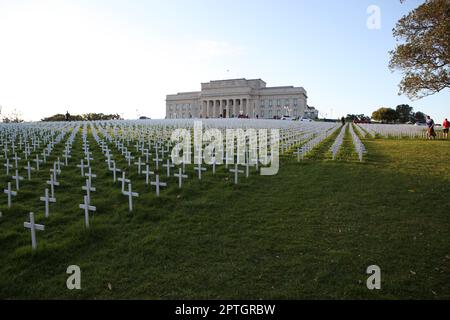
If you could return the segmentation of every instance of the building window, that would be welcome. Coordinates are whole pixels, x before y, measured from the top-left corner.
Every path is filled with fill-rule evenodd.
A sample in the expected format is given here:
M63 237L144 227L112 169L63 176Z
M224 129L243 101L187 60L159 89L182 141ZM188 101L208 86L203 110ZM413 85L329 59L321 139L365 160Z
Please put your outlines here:
M264 112L265 111L261 110L261 118L265 117L264 116Z
M273 100L269 100L269 106L272 106L273 104Z
M298 104L298 99L294 98L296 99L293 99L294 106L297 106Z
M280 106L280 99L277 99L277 106Z

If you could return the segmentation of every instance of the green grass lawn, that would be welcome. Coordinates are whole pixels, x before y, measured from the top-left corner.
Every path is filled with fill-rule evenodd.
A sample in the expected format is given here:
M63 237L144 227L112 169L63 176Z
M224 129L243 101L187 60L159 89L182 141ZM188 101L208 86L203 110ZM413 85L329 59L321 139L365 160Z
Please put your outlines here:
M132 170L133 189L140 193L139 198L134 198L134 213L128 213L128 198L120 194L120 183L114 184L103 157L93 138L89 137L93 158L94 186L98 189L90 196L98 211L91 216L89 231L84 227L84 211L78 208L83 198L81 187L84 181L75 165L81 160L81 134L76 137L70 166L62 168L61 187L56 189L57 203L51 205L49 219L44 219L43 202L38 199L43 196L49 168L56 155L62 156L63 142L56 147L50 160L31 182L24 181L11 209L6 209L6 194L0 197L3 216L0 220L0 298L174 299L381 299L407 299L411 298L450 299L450 141L437 141L378 139L363 139L368 152L363 163L359 162L347 131L338 160L332 161L328 152L333 137L327 140L307 159L299 163L292 154L281 159L280 170L276 176L241 176L239 185L233 185L233 176L222 167L214 177L209 169L202 181L198 181L190 167L183 189L178 190L176 178L162 175L161 180L170 183L157 199L154 189L146 188L144 175L138 178L135 165ZM36 222L45 224L46 230L37 233L38 250L32 254L29 230L22 228L30 210L35 212ZM373 263L381 267L382 289L371 291L366 288L366 268ZM82 289L70 291L66 287L68 265L77 265L81 267ZM9 180L2 168L0 178L2 189ZM126 168L124 159L118 162L119 167Z

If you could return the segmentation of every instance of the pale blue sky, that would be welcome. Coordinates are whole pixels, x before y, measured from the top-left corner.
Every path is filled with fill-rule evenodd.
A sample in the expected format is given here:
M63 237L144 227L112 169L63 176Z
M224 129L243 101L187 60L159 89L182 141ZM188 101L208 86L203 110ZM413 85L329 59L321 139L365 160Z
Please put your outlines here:
M380 106L394 107L398 104L407 103L441 121L443 117L450 117L448 91L413 102L406 97L397 95L401 73L390 73L388 68L389 52L395 45L391 30L399 18L424 1L408 0L404 5L395 0L306 0L188 1L91 1L44 1L0 0L0 102L4 113L16 107L29 121L68 110L72 113L97 112L120 113L127 118L135 118L139 114L161 119L165 114L165 94L199 90L201 82L217 79L234 78L260 78L266 81L268 86L288 85L303 86L308 92L308 104L318 107L322 115L337 117L349 113L370 113ZM371 30L366 27L368 5L378 5L381 10L381 30Z

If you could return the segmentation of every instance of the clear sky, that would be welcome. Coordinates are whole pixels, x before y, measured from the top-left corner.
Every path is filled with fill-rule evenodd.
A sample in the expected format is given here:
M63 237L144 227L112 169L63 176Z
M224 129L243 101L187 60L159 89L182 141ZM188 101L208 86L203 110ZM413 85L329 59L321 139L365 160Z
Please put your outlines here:
M163 1L113 0L44 1L0 0L0 103L3 114L18 109L26 120L38 120L45 116L68 111L73 114L89 112L118 113L129 119L142 115L162 119L165 115L165 94L200 90L200 83L218 79L237 78L261 78L270 86L289 85L302 86L308 91L308 104L319 108L321 116L336 117L350 113L364 113L369 115L380 106L394 107L398 104L407 103L440 121L444 116L450 118L449 91L416 101L397 95L401 73L390 73L388 68L389 52L395 45L391 30L399 18L424 1L410 0L403 4L396 0L226 0L167 0ZM367 24L369 5L377 5L381 11L381 29L368 29Z

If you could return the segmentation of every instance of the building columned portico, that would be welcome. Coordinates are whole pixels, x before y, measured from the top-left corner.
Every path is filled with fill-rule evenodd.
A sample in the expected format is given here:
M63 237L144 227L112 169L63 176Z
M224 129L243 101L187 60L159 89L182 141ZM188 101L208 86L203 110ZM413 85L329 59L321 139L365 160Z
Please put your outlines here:
M225 118L238 117L261 118L270 119L288 115L292 117L305 116L307 109L307 97L306 92L303 88L290 86L280 87L266 87L266 83L260 79L233 79L229 80L217 80L201 84L201 91L197 92L185 92L172 95L167 95L166 102L166 118Z

